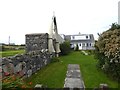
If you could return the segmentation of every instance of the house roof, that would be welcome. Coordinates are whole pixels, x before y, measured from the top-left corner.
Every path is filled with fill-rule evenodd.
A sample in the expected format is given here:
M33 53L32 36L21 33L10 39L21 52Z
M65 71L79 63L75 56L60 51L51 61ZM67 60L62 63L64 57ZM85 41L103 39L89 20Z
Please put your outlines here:
M93 34L78 34L76 35L65 35L65 40L78 41L80 41L78 40L71 40L71 36L90 36L90 39L80 39L80 40L84 40L88 41L89 40L93 40L94 42L94 38Z

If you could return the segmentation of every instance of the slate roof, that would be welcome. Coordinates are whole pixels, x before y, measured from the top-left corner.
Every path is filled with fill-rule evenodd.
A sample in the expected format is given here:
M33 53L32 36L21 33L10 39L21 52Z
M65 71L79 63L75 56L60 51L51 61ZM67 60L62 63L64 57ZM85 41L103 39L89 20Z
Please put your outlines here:
M79 41L94 41L94 37L93 34L78 34L76 35L65 35L65 40L76 41L76 42ZM71 40L71 36L90 36L90 39L85 39L75 40Z

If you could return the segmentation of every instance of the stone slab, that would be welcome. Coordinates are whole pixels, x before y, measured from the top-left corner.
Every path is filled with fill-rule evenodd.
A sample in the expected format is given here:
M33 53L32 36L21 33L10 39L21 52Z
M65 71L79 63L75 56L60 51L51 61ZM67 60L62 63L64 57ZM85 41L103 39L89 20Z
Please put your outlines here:
M64 87L67 88L83 88L83 86L84 88L83 83L80 79L76 78L66 78L65 81Z
M68 70L67 73L66 77L69 78L80 78L81 77L80 74L80 70Z
M65 80L64 88L68 88L72 89L77 88L84 90L85 86L84 87L84 83L81 76L80 69L78 64L70 64L69 63L68 68Z
M78 64L69 64L68 66L68 70L79 70L80 69Z

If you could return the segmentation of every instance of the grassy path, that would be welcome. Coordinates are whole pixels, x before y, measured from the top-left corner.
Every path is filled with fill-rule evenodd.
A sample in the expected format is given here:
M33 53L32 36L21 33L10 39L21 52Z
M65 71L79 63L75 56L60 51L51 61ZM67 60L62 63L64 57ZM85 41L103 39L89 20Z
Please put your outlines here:
M33 81L31 82L33 83L32 87L34 87L34 85L39 84L47 85L47 87L52 88L63 88L64 82L65 76L66 78L66 73L68 64L79 64L80 66L81 73L85 84L86 88L91 88L98 87L100 83L106 83L110 86L109 87L113 88L117 88L118 87L118 83L114 81L109 79L103 72L97 70L96 67L96 60L92 57L94 56L87 56L83 55L79 52L74 52L70 54L69 55L60 57L60 62L58 62L52 63L48 65L39 71L37 72L38 73L33 75L29 78L27 78L27 82Z

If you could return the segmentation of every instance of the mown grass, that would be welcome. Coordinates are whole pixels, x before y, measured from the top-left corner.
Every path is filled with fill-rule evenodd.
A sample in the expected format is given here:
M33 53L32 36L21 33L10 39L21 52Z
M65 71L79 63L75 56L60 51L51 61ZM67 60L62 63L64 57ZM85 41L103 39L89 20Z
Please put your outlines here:
M63 87L64 81L66 74L66 72L67 68L65 64L61 62L54 62L56 63L52 63L48 65L39 71L38 70L37 74L32 75L31 77L26 79L28 83L29 82L32 81L33 85L31 86L33 87L37 84L41 84L50 88L56 88L54 87L58 88Z
M8 51L4 51L0 52L0 57L4 57L13 56L17 54L21 54L25 52L25 50L6 50Z
M72 53L66 56L61 56L60 58L60 62L58 62L52 63L43 68L39 71L38 70L37 74L32 75L31 77L26 79L26 82L28 82L32 81L33 83L34 84L30 87L34 87L37 84L42 84L50 88L63 88L64 82L65 76L66 78L66 73L68 64L79 64L80 66L80 68L82 75L85 85L86 88L94 88L99 86L99 84L104 83L108 84L110 88L116 88L118 87L118 83L117 82L112 80L106 76L107 75L102 72L103 71L97 70L96 65L97 62L96 61L92 55L90 56L91 55L86 56L82 54L79 52L72 52Z

